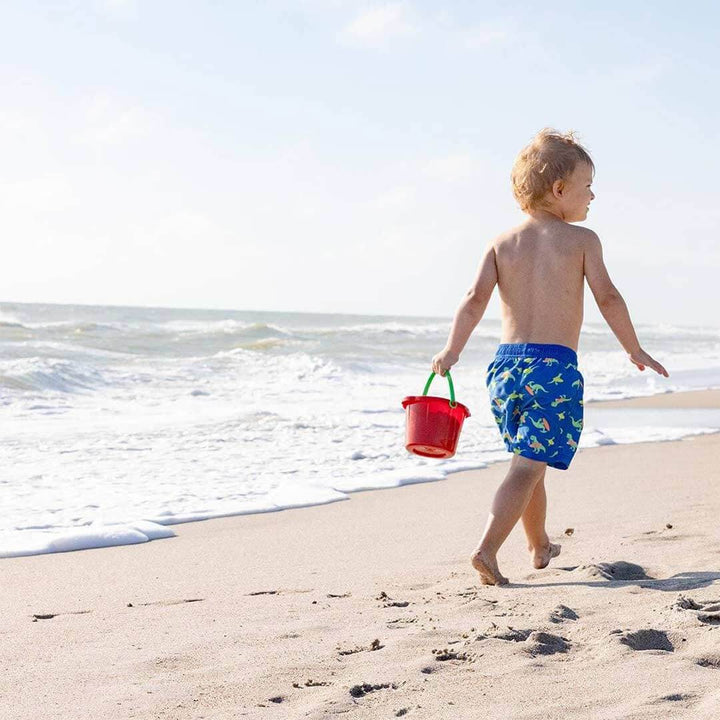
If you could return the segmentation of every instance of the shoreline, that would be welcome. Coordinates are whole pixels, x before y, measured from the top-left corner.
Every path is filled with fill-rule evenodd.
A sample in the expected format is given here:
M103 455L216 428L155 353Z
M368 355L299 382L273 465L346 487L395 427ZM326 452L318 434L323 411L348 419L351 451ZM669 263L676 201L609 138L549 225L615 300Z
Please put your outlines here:
M422 478L422 470L418 470L419 476L412 481L395 486L381 486L364 490L344 490L347 497L311 504L257 510L253 512L240 512L213 516L182 519L167 523L146 520L130 521L113 525L84 527L77 530L54 535L44 536L41 532L26 538L19 554L0 555L0 563L14 557L31 557L48 554L53 555L65 552L80 552L84 550L135 545L171 537L177 535L177 528L188 524L249 515L260 515L310 507L321 507L350 499L361 492L385 489L399 489L429 482L440 482L458 474L483 470L483 466L467 470L444 469L445 478L431 480ZM706 409L720 409L720 390L705 390L667 393L650 396L607 401L587 401L586 408L601 409L672 409L687 410L699 408ZM640 444L666 442L671 440L662 438L610 444ZM510 461L508 456L501 459L484 460L486 468ZM430 478L433 474L432 465L425 466ZM4 552L12 553L11 546L5 546ZM583 447L583 452L593 448ZM64 549L53 551L52 547ZM689 434L684 437L695 437Z

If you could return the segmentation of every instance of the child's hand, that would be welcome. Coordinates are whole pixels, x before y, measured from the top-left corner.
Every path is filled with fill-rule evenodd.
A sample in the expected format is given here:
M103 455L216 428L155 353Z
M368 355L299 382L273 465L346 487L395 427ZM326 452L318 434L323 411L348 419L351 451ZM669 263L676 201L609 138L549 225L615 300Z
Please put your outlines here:
M433 358L432 363L432 371L442 376L459 360L459 355L448 350L444 349Z
M646 366L649 367L665 377L669 377L667 370L659 363L653 359L650 355L640 348L638 351L628 354L630 361L638 367L640 371L644 371Z

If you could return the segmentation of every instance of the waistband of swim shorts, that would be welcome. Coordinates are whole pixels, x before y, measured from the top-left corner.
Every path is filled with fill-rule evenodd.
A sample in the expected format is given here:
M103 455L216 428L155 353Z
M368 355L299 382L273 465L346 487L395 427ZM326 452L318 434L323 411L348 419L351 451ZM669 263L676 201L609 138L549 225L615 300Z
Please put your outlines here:
M553 344L520 343L518 344L499 344L496 356L501 357L527 357L554 358L564 362L571 362L577 365L577 354L573 349L563 345Z

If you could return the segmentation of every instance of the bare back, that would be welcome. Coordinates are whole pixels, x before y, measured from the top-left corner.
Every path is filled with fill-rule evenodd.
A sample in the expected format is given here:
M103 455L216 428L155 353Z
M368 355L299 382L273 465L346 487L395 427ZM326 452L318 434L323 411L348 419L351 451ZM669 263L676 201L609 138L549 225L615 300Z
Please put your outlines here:
M561 221L541 221L531 219L522 225L502 235L493 242L502 317L502 343L543 343L558 344L577 349L583 316L584 278L584 234L589 231Z

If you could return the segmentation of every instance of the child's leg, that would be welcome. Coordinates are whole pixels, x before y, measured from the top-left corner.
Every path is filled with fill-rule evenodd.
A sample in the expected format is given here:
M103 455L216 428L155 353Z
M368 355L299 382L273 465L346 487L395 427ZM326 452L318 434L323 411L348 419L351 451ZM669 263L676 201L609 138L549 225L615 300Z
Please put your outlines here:
M532 496L537 483L543 479L546 463L532 460L516 454L512 459L508 473L496 492L483 536L471 559L472 564L478 570L484 584L504 584L509 581L501 574L497 565L496 555L500 547L524 512Z
M528 541L528 548L531 552L534 567L543 568L547 566L551 558L559 555L561 546L550 542L546 532L545 525L547 500L544 482L545 470L543 470L542 476L535 486L529 502L522 516L522 521Z

